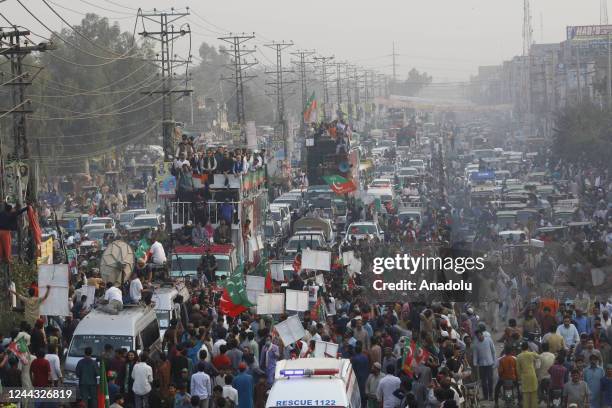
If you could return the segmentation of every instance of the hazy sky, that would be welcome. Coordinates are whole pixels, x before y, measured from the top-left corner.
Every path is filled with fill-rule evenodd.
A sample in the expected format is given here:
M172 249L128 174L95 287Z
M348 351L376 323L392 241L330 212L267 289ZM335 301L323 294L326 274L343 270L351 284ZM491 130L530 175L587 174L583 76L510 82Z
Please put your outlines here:
M203 41L219 44L217 33L227 30L235 32L255 32L257 39L252 43L262 49L255 56L264 64L271 64L272 54L261 45L270 40L294 40L295 49L315 49L320 55L335 55L337 60L346 60L390 74L392 42L396 43L398 77L403 78L411 67L426 71L434 76L434 82L466 80L475 72L478 65L496 64L522 52L523 0L305 0L199 0L53 0L52 4L70 23L78 23L81 17L78 13L94 12L118 20L124 30L131 30L134 20L128 14L131 8L160 9L189 7L214 26L193 15L189 17L196 45ZM599 0L531 0L533 36L535 42L559 42L565 38L565 26L599 24ZM2 13L14 22L41 33L46 31L14 0L6 0L0 4ZM54 30L61 28L62 23L41 0L20 0Z

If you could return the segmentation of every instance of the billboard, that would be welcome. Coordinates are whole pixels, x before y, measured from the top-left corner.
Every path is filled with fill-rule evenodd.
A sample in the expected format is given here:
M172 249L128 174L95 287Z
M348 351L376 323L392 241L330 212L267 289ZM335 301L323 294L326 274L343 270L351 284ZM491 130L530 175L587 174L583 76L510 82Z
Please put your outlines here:
M590 25L586 26L569 26L566 28L567 38L569 40L578 40L582 39L587 40L592 40L598 38L607 38L608 34L612 34L612 25Z

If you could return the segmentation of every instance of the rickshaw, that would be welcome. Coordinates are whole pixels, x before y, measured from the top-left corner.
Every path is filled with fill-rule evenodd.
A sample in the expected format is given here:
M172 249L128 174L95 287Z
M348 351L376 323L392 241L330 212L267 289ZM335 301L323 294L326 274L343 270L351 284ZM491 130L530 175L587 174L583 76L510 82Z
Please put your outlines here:
M147 195L145 190L139 189L133 189L127 191L127 205L128 209L137 209L146 208L147 204Z

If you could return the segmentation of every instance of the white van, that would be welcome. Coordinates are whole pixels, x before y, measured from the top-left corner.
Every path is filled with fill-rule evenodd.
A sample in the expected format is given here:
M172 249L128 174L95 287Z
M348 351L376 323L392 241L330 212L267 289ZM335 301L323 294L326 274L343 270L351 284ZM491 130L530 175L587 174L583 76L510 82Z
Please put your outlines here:
M155 288L152 298L152 302L154 303L154 308L159 324L160 336L162 340L166 330L170 326L170 322L173 318L180 322L181 320L186 327L187 322L181 317L186 316L185 304L189 301L189 292L183 283L179 286L172 285Z
M99 310L94 310L89 313L80 321L75 330L67 352L64 367L64 383L73 385L79 383L75 371L77 363L84 357L85 347L92 347L92 357L97 358L101 356L107 343L115 349L124 348L129 351L133 350L139 353L146 348L154 356L161 351L161 341L158 321L154 308L137 305L124 305L124 309L116 315L109 314Z
M269 393L266 403L266 408L281 407L325 407L330 406L348 408L361 408L361 399L359 389L350 361L346 359L320 358L307 358L309 359L282 360L277 363L274 383Z

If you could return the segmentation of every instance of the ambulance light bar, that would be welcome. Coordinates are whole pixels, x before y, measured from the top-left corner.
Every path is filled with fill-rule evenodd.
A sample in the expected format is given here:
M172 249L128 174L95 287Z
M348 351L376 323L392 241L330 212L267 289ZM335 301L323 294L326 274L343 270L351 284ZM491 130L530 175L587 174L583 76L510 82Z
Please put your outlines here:
M286 369L284 370L280 370L280 375L286 377L307 377L315 375L335 375L339 373L339 369Z

